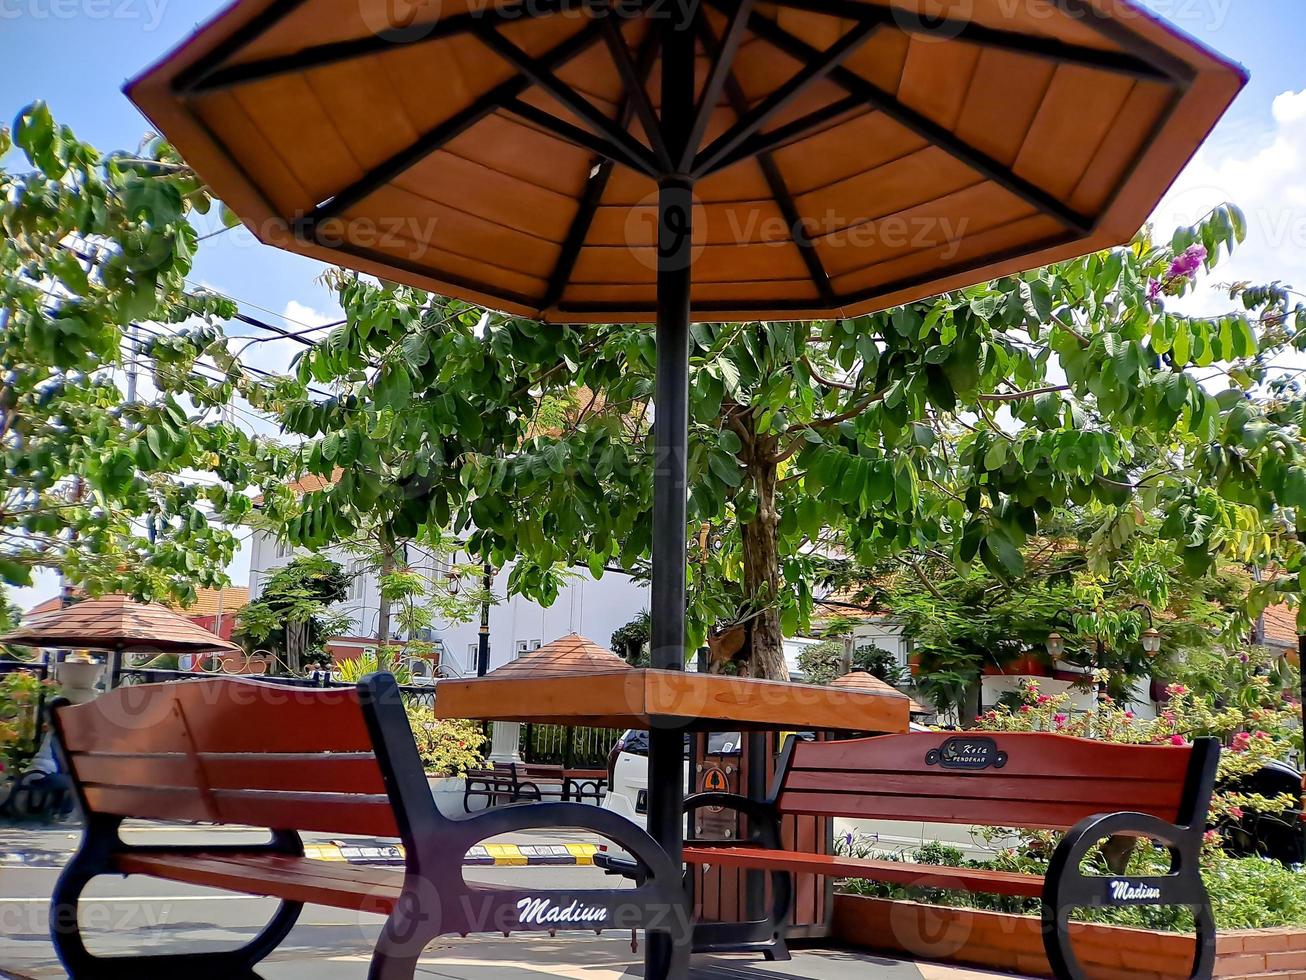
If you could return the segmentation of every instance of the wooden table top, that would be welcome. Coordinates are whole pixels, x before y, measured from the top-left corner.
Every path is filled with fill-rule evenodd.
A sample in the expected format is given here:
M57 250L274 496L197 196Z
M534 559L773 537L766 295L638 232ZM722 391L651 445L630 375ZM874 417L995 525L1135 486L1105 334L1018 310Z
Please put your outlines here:
M688 672L645 669L628 669L582 675L530 677L511 676L440 680L435 687L436 717L613 728L675 727L690 730L811 730L880 733L907 732L911 700L897 692L874 692Z

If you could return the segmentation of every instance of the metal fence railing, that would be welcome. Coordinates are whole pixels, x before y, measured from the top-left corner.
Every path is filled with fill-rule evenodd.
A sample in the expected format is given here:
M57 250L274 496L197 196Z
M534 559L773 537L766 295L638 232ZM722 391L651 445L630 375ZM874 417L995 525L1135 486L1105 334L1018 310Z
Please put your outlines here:
M530 764L560 765L570 768L585 768L596 769L606 767L609 752L622 732L618 730L586 727L573 727L551 724L527 724L522 726L519 751L524 761Z
M159 683L196 679L211 676L239 676L271 684L305 688L336 688L353 687L350 683L334 680L327 672L317 671L306 677L292 677L261 675L221 675L152 668L123 667L119 674L119 685ZM430 707L434 705L435 689L433 685L400 685L400 691L406 700Z

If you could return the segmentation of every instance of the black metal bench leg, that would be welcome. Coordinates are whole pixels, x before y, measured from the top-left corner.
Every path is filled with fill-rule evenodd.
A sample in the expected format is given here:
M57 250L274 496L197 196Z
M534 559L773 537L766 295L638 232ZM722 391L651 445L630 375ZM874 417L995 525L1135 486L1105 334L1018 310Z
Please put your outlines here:
M121 845L117 832L122 819L94 815L87 822L82 845L58 878L50 905L50 935L58 957L72 980L175 980L231 980L252 975L253 968L276 949L294 927L302 909L302 904L282 901L270 922L253 940L236 949L206 953L99 956L89 952L82 937L78 913L81 894L94 878L115 874L111 859ZM297 834L277 834L273 850L292 850L299 846Z
M412 892L403 892L396 907L387 919L376 944L368 975L369 980L412 980L419 960L427 945L441 934L439 895L434 885L428 883L423 887L424 897Z

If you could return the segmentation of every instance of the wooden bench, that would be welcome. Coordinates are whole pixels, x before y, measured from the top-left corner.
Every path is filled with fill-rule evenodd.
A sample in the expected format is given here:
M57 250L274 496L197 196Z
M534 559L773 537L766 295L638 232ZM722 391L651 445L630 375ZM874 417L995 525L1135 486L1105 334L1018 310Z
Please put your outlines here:
M471 800L484 797L491 807L505 803L540 802L551 799L567 802L584 802L588 799L597 804L601 802L608 778L606 770L567 769L558 765L509 763L496 765L493 769L469 770L465 775L464 812L471 813Z
M305 689L231 678L124 687L82 706L55 703L53 715L57 744L85 816L83 841L57 882L51 905L51 936L64 967L74 980L243 977L287 936L305 903L385 915L368 976L373 980L410 980L424 946L440 935L569 929L645 929L669 935L672 953L655 973L658 980L686 975L691 926L679 866L674 866L651 838L633 823L594 806L552 802L488 811L463 820L449 820L438 812L412 738L398 688L390 674L368 676L354 689ZM242 947L224 952L104 957L88 952L78 925L78 903L85 886L100 875L139 875L281 900L269 926ZM471 847L489 837L543 826L592 830L634 854L643 869L633 890L471 886L463 879L463 858ZM252 826L270 831L264 845L127 845L118 831L125 818ZM400 838L406 853L402 870L306 859L299 831Z
M768 919L749 923L698 923L695 950L756 949L771 958L787 958L784 938L794 873L864 879L903 885L1041 899L1046 953L1057 977L1076 980L1086 977L1070 945L1069 916L1074 908L1134 905L1186 905L1194 914L1199 939L1191 977L1210 978L1214 959L1215 929L1210 903L1197 864L1220 751L1217 740L1204 738L1184 747L1119 745L1046 734L951 735L946 733L911 733L845 741L807 742L787 740L768 800L757 801L726 793L701 793L686 799L687 813L703 807L728 807L747 817L751 839L687 842L686 862L771 872L772 911ZM778 818L786 814L1065 831L1045 877L973 868L956 868L781 850ZM1143 877L1121 873L1106 878L1084 874L1080 862L1102 840L1116 836L1152 839L1169 848L1173 856L1170 874Z

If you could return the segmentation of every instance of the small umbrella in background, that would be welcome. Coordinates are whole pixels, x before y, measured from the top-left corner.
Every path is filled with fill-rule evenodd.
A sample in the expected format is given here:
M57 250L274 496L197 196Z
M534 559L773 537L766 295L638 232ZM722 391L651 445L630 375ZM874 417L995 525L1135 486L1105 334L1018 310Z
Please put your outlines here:
M0 642L42 648L82 649L108 652L111 660L111 686L116 686L122 655L126 653L178 654L219 653L242 653L240 647L217 636L164 606L138 602L121 594L96 599L90 599L27 618L19 628L0 636Z

